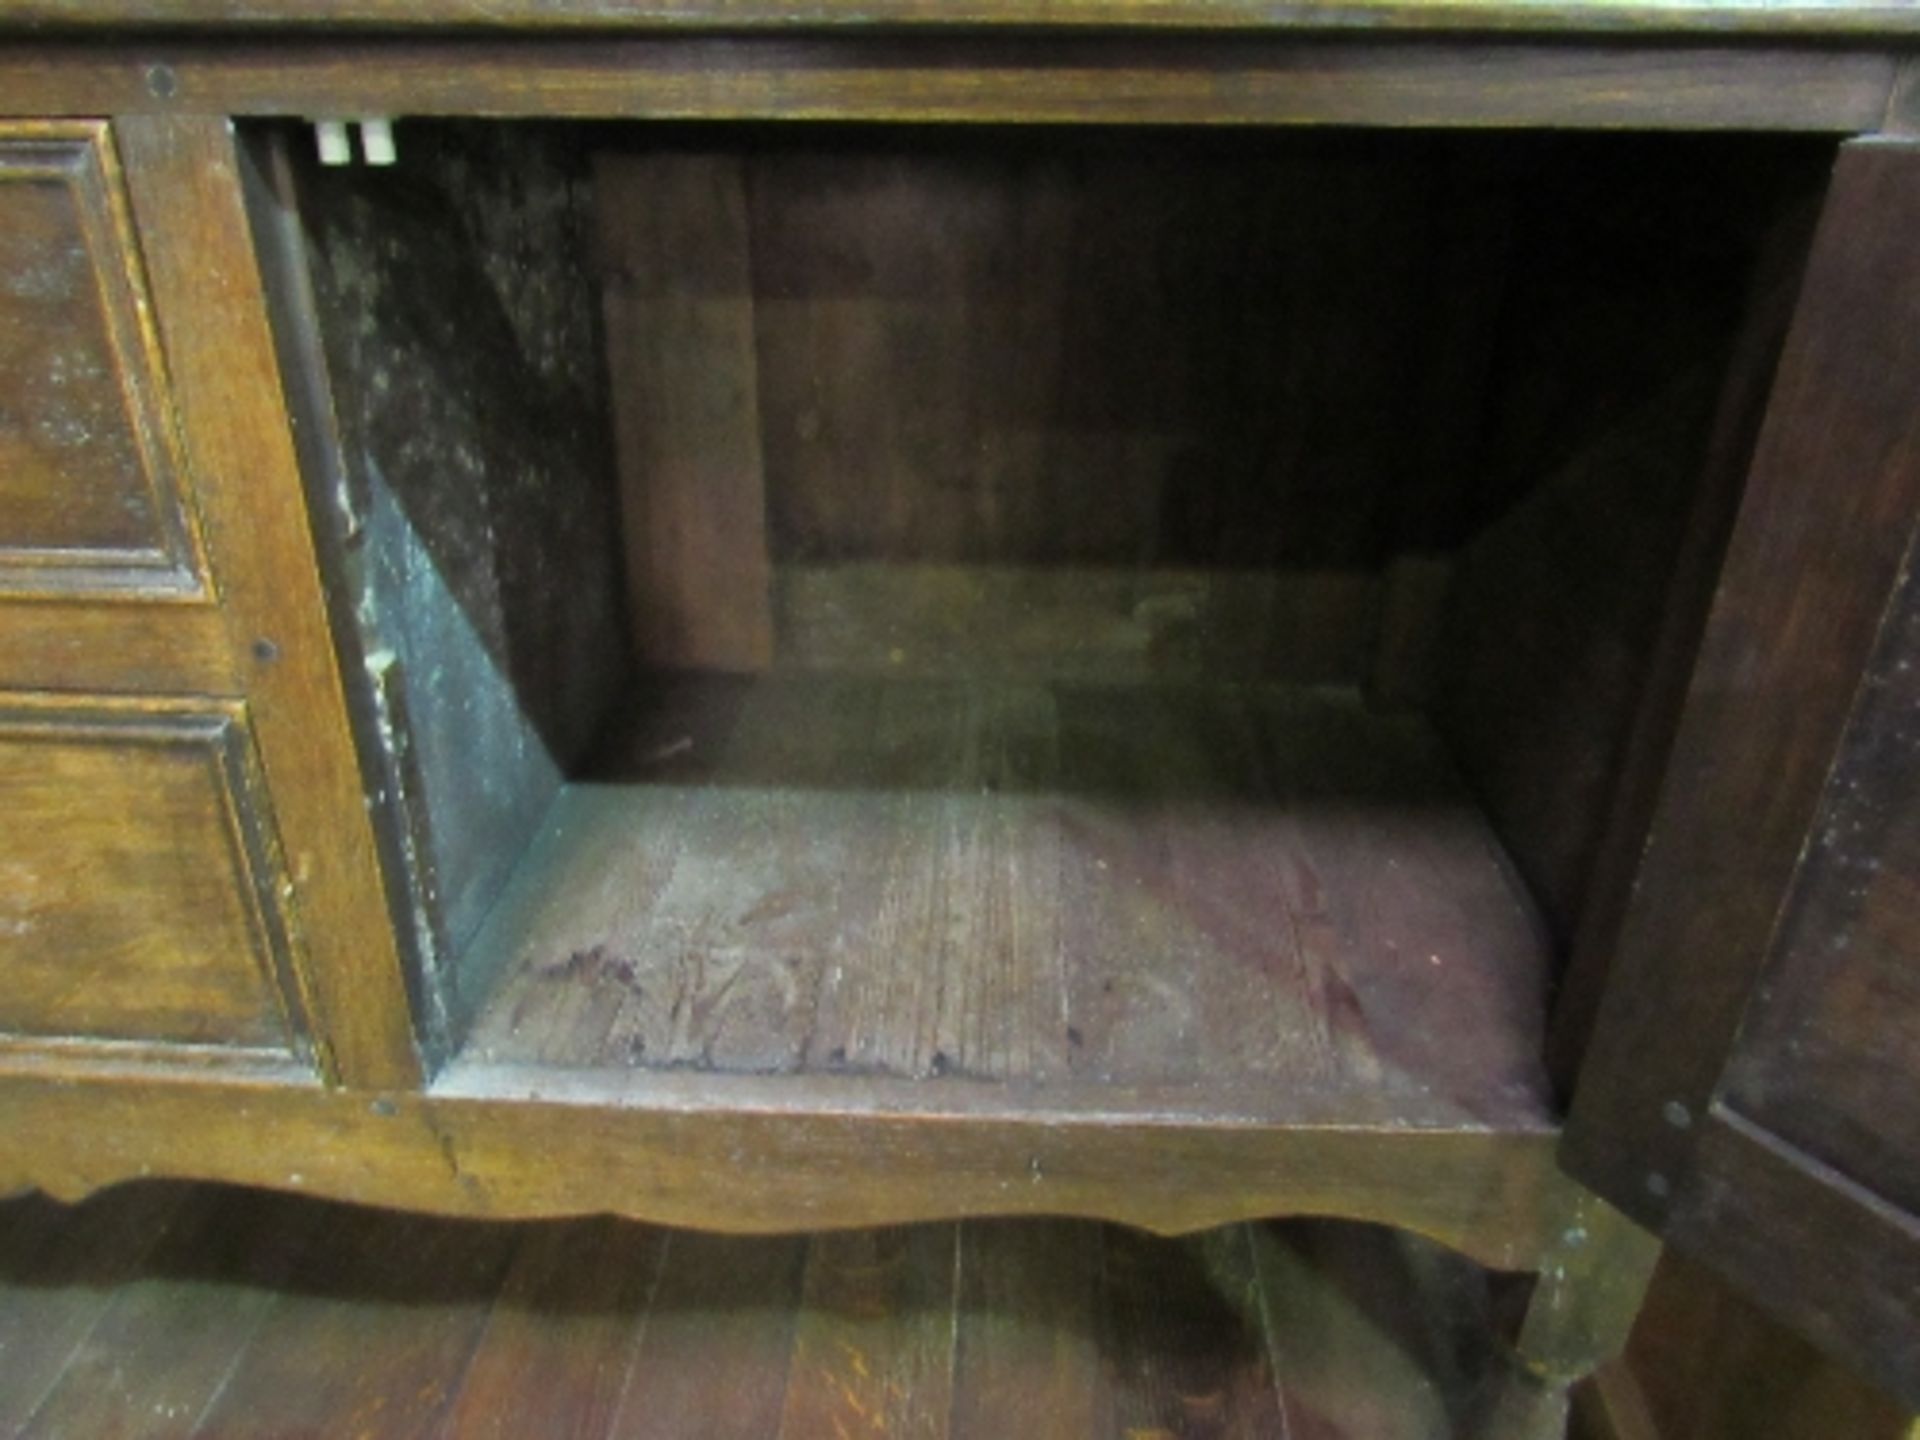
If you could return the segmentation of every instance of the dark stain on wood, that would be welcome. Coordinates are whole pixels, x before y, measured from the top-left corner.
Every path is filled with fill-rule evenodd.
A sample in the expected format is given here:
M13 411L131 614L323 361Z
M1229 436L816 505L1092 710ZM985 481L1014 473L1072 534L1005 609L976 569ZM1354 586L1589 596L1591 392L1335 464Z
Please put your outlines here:
M405 172L323 170L299 151L297 194L343 490L316 508L340 536L365 654L389 662L405 685L404 734L387 735L395 775L417 775L410 829L423 856L421 903L453 956L467 943L567 771L590 743L621 674L623 612L613 526L612 458L596 294L587 263L591 195L581 153L565 132L539 127L409 126ZM461 975L444 961L438 976L457 1012Z
M651 687L592 775L566 792L479 945L502 978L467 1042L465 1062L623 1071L630 1066L1033 1083L1077 1079L1200 1087L1257 1081L1335 1093L1368 1088L1487 1119L1538 1103L1546 966L1537 923L1480 818L1418 718L1370 716L1351 695L1230 688L1146 689L770 677L756 682L690 679ZM663 760L662 734L693 741Z

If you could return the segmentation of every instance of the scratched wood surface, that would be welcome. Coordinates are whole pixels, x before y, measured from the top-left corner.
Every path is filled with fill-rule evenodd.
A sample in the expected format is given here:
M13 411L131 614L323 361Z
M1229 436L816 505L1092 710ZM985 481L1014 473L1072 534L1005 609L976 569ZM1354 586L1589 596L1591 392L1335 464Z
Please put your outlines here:
M0 1205L0 1436L218 1438L563 1435L857 1440L861 1437L1314 1437L1318 1440L1432 1440L1472 1434L1496 1395L1524 1422L1503 1432L1518 1439L1562 1434L1559 1399L1509 1378L1492 1341L1485 1273L1432 1245L1356 1224L1238 1225L1175 1242L1081 1221L988 1222L757 1239L689 1235L604 1219L515 1225L432 1219L218 1187L143 1183L68 1209L37 1195Z
M1349 692L1222 687L1158 688L778 676L657 681L639 695L596 777L567 790L469 961L497 978L458 1064L627 1072L636 1067L1164 1087L1362 1098L1410 1120L1512 1122L1542 1114L1539 1052L1547 961L1536 917L1423 721L1369 714Z

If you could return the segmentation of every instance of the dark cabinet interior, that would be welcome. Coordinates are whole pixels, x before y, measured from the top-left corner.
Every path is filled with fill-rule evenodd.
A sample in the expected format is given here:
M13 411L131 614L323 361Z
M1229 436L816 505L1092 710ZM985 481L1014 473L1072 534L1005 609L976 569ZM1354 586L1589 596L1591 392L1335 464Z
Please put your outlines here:
M276 303L360 701L426 1042L451 1076L563 1072L587 1087L648 1068L918 1086L915 1103L1018 1105L1023 1094L1096 1096L1122 1112L1196 1106L1218 1113L1528 1129L1559 1113L1547 1066L1550 1006L1584 929L1608 923L1608 847L1635 849L1634 749L1657 748L1661 668L1681 667L1715 570L1832 146L1800 139L1453 133L557 126L469 122L408 125L400 168L324 170L289 131L253 137L281 265Z

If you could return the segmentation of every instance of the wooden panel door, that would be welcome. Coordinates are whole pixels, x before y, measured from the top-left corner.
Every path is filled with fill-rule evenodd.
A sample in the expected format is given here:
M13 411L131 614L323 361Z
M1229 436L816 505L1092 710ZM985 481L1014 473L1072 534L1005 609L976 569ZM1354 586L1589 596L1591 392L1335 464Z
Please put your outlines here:
M1675 1245L1712 1262L1791 1324L1920 1404L1920 733L1920 142L1875 139L1842 147L1590 1050L1582 1071L1562 1156L1568 1168Z

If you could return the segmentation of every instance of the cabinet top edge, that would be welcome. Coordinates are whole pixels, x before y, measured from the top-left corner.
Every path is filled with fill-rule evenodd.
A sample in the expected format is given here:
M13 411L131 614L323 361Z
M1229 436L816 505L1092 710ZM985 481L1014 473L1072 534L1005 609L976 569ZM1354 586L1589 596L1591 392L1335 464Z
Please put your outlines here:
M1738 37L1864 40L1920 38L1920 0L1436 0L0 0L0 34L90 33L132 28L196 33L286 31L521 32L677 32L1016 29L1151 31L1478 33L1548 36Z

